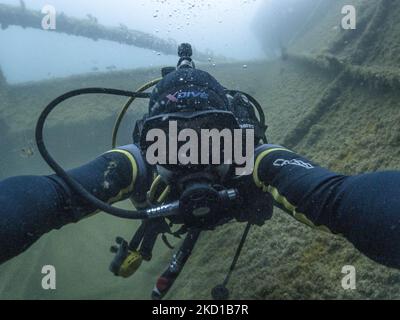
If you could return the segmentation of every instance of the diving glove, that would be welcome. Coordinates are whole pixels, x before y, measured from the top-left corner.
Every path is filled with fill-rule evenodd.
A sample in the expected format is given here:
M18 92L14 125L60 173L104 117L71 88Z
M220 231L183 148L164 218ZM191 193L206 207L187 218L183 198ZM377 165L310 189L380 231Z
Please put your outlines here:
M111 252L116 254L116 255L112 262L110 266L110 271L116 276L127 278L131 276L138 270L142 263L143 259L139 252L130 250L127 241L119 237L116 240L117 245L112 247L111 248Z

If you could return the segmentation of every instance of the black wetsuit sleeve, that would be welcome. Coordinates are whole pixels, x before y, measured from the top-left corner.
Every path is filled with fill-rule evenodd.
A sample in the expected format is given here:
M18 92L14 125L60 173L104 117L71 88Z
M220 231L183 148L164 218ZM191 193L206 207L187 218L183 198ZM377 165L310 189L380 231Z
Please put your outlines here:
M345 237L361 252L377 262L391 267L400 268L400 172L391 171L351 176L346 176L334 173L282 147L268 145L262 147L258 153L254 175L254 179L258 187L271 194L274 198L277 205L294 216L298 220L311 226L320 228Z
M27 249L44 234L80 220L95 212L96 208L89 205L82 199L68 188L61 179L54 176L26 176L10 178L0 182L0 263L14 257ZM142 185L138 178L137 165L134 156L125 150L116 150L99 157L93 161L77 169L72 170L68 173L79 182L84 188L103 201L112 203L126 199L132 195Z

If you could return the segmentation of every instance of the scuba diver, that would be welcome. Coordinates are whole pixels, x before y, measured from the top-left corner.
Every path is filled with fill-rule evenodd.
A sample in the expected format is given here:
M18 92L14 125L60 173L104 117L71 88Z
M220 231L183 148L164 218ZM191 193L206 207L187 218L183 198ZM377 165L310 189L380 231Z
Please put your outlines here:
M117 276L126 278L132 276L144 261L151 261L153 248L159 235L172 250L166 235L185 238L152 292L152 299L162 299L168 293L188 259L203 230L212 230L234 219L247 225L225 281L212 290L213 298L222 300L230 297L226 286L237 262L245 240L252 225L261 226L272 217L274 206L281 208L302 223L344 237L366 256L389 267L400 268L400 172L384 172L347 176L332 172L282 146L267 143L265 134L267 127L262 109L256 100L246 93L226 89L207 72L195 68L190 44L182 44L179 48L180 59L177 67L163 69L161 79L151 94L144 92L151 85L146 85L137 92L100 88L83 89L68 93L54 100L43 112L36 127L36 140L40 153L56 174L48 176L29 176L13 177L0 182L0 264L24 252L43 235L71 223L76 223L100 211L125 219L137 219L143 221L130 242L118 237L111 251L116 254L109 268ZM71 97L92 92L130 97L130 103L137 98L150 98L148 114L136 124L131 145L115 148L82 167L65 172L51 156L43 143L43 129L46 118L57 105ZM252 128L254 132L254 168L251 175L234 175L235 163L216 165L150 165L146 159L146 151L149 147L146 136L154 128L164 128L170 120L176 121L180 127L193 129ZM137 211L119 210L110 204L131 198ZM179 226L178 231L172 231L172 226Z

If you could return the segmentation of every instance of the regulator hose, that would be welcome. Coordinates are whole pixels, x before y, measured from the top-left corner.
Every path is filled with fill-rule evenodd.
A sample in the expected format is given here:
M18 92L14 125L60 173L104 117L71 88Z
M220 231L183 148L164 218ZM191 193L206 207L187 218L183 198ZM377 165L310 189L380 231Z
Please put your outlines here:
M238 93L243 95L248 98L251 103L258 113L259 117L258 121L260 126L263 131L263 142L268 144L268 140L265 133L268 128L266 124L266 119L264 111L262 107L258 101L252 96L249 94L241 91L235 90L227 90L227 93L232 95L233 96Z
M121 123L127 112L130 107L136 99L136 97L130 97L128 101L126 102L118 116L115 124L113 129L112 138L112 148L116 148L117 144L117 139L118 133ZM141 93L150 88L154 86L160 82L162 78L158 78L151 81L145 84L136 91L139 93Z
M37 123L35 132L35 136L38 149L43 158L46 162L54 171L58 176L62 178L69 187L84 199L98 209L116 217L124 219L141 220L149 218L147 211L132 211L116 208L102 201L94 196L89 192L79 183L70 176L54 159L50 154L47 149L44 142L43 133L45 123L50 113L64 101L76 96L88 94L101 94L123 96L125 97L146 99L150 97L149 93L142 93L119 90L115 89L101 88L87 88L71 91L66 93L52 101L44 110L41 114Z

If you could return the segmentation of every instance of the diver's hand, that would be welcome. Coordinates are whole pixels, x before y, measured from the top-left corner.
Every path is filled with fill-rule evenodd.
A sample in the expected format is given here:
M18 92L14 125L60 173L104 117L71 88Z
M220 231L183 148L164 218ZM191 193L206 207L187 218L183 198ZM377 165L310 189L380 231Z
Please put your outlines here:
M111 252L116 254L116 255L110 266L110 271L116 276L120 277L127 278L133 275L140 267L143 260L140 254L136 251L130 251L127 241L119 237L116 240L117 245L112 247L111 248Z
M241 205L236 208L233 214L236 220L240 222L249 222L255 225L261 226L264 225L267 220L271 219L273 212L273 204L274 202L272 197L269 193L265 193L256 186L252 175L248 176L239 177L235 179L233 187L239 191Z

